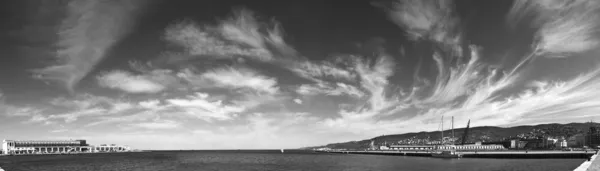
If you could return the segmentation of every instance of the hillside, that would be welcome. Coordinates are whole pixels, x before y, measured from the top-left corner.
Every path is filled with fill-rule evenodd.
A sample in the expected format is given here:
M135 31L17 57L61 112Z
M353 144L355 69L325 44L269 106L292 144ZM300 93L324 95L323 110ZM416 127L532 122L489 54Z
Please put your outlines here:
M509 139L531 139L540 138L544 136L557 137L564 137L568 138L587 131L591 125L596 126L600 126L598 123L578 123L558 124L555 123L551 124L544 124L528 126L505 127L507 128L487 126L470 128L468 134L467 143L474 143L475 141L490 142L494 142L505 141ZM390 144L422 144L433 141L439 141L441 137L441 131L434 131L432 132L423 132L387 135L380 136L364 140L329 144L322 146L303 148L305 149L322 148L324 147L336 149L363 149L368 148L373 139L377 145L381 145L385 143ZM463 133L465 128L459 128L454 130L456 139L456 142L461 142ZM444 133L444 137L449 138L451 137L451 131L447 129Z

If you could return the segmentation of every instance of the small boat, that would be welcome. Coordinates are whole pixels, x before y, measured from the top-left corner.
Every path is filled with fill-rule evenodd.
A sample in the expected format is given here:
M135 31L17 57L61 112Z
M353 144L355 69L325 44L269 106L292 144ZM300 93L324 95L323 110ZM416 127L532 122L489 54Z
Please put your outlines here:
M281 153L284 153L284 149L281 149Z
M432 153L432 157L439 158L461 158L462 156L463 155L459 153L455 153L457 152L453 150L443 150L445 151L436 152Z

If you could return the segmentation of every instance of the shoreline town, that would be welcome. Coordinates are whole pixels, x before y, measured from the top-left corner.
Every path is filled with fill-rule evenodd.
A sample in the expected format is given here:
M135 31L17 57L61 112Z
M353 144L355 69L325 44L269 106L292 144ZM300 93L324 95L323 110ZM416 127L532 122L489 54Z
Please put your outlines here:
M457 141L454 135L454 122L452 118L452 132L451 137L444 137L444 132L442 128L440 140L427 143L403 143L400 141L396 144L389 144L385 142L376 145L375 139L370 139L371 142L368 148L358 149L346 149L322 147L311 149L317 152L348 154L380 155L415 156L442 158L537 158L541 159L546 158L576 158L587 159L575 170L586 170L588 167L600 169L600 160L595 158L599 152L600 146L600 127L589 126L587 133L576 137L573 142L567 141L565 137L560 138L556 138L544 136L542 139L530 139L524 138L508 139L504 141L492 142L483 142L478 140L473 143L468 143L470 120L462 136L461 141Z

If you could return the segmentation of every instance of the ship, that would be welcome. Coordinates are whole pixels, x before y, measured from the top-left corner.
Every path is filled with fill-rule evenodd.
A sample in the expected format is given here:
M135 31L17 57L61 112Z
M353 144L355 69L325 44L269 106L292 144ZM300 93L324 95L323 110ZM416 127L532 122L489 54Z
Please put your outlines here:
M454 144L454 133L453 122L454 120L452 116L452 145L444 145L444 138L443 134L444 130L443 125L443 115L442 117L441 126L442 124L441 131L441 145L436 147L438 150L432 153L432 157L439 158L461 158L462 156L462 154L456 152L456 147Z

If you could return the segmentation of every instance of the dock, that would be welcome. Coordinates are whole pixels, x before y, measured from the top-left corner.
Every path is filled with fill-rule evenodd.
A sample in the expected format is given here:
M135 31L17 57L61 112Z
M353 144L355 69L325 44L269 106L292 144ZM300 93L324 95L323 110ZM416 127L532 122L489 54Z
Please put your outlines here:
M595 171L600 170L600 157L597 157L600 152L599 152L592 156L591 156L589 161L585 161L578 167L573 171Z
M539 158L581 158L586 159L592 157L597 151L464 151L458 153L462 153L463 158ZM374 155L383 155L406 156L412 156L431 157L432 151L328 151L328 153L351 154Z

